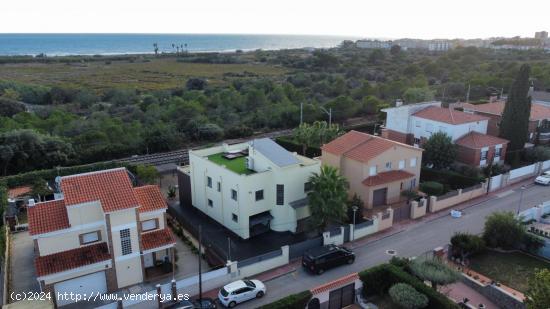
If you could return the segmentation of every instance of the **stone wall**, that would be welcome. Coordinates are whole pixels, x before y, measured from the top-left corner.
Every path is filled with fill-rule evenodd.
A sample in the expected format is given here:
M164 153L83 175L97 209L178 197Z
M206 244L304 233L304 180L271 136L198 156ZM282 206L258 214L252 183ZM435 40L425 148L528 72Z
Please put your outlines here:
M524 309L526 308L525 304L521 300L507 292L495 285L490 284L486 285L480 283L470 278L465 275L463 275L462 281L467 285L481 294L486 297L501 308L518 309Z

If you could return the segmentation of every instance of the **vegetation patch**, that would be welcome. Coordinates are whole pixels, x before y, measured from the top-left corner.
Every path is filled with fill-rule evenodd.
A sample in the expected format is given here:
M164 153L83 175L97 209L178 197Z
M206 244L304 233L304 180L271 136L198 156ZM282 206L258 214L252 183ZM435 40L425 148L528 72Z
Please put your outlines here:
M223 153L219 153L212 155L208 156L208 160L209 160L219 165L223 165L228 169L238 174L250 175L256 172L247 168L246 163L246 157L244 156L232 159L228 159L223 156Z

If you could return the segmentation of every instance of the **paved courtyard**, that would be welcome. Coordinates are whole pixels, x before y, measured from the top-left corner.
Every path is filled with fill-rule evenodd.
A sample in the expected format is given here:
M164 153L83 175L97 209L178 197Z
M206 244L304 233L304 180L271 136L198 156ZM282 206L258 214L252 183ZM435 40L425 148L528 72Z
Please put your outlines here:
M11 265L10 269L11 273L11 286L10 290L13 292L28 292L32 291L35 292L39 291L39 285L36 276L34 264L34 251L33 240L27 231L11 234L11 257L10 261Z

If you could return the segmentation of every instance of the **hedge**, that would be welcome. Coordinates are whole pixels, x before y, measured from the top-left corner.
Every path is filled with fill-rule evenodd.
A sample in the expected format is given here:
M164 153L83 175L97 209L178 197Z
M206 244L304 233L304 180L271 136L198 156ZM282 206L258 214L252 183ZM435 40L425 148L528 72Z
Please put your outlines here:
M485 180L482 178L465 176L456 172L445 170L440 170L432 169L425 167L421 167L420 182L426 182L430 181L437 182L448 185L452 189L467 188L479 184Z
M32 184L36 179L41 178L45 180L53 180L57 176L64 176L95 171L121 167L126 167L132 170L132 166L120 162L110 161L108 162L103 162L85 165L56 168L44 170L39 170L5 177L1 178L0 181L5 181L8 188L10 188Z
M302 154L302 149L303 149L302 145L295 142L287 137L280 137L276 139L276 142L288 151L292 152L296 152L300 154ZM305 156L310 158L317 157L321 156L322 153L320 148L316 147L307 147Z
M375 295L383 295L387 294L390 287L397 283L405 283L410 285L419 292L427 296L429 300L428 306L425 308L434 309L451 309L460 308L457 304L442 294L434 290L425 284L419 279L408 273L402 269L394 265L388 264L384 264L368 269L359 273L359 276L363 283L363 288L364 294L368 296Z
M0 180L0 226L1 226L3 222L2 217L3 219L3 215L6 210L8 206L8 192L6 182L5 180Z
M438 196L444 193L444 185L441 183L434 181L427 181L420 184L420 191L421 191L431 196L431 195Z
M290 295L286 297L272 303L259 307L262 309L304 309L307 305L313 294L309 291L304 291L299 293Z

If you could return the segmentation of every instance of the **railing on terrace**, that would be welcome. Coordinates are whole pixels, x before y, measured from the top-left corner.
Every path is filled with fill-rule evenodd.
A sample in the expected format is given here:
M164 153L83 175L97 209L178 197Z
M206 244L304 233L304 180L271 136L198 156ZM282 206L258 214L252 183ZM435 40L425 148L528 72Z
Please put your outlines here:
M276 249L278 250L271 251L264 254L249 258L238 262L238 267L242 267L250 265L259 262L271 259L282 255L282 249Z

